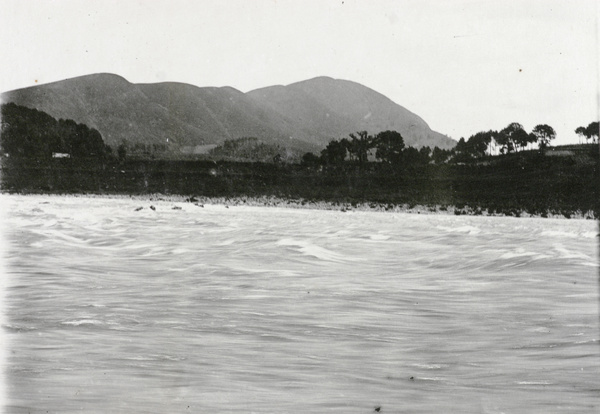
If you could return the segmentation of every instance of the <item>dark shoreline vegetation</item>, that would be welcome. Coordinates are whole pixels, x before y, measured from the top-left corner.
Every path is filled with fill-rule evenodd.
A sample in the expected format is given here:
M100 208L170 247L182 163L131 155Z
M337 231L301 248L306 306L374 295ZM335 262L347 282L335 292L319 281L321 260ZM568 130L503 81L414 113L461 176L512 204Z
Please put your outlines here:
M351 140L332 141L319 157L307 152L300 163L292 162L277 154L270 159L273 152L258 141L261 157L269 162L236 161L232 156L213 161L201 155L195 159L175 159L152 152L128 154L126 144L114 149L104 145L98 132L72 121L56 120L39 111L28 110L24 118L34 116L33 128L30 120L21 125L17 134L7 126L7 117L3 115L1 172L0 183L3 192L27 194L178 195L193 201L197 198L237 199L275 197L301 205L324 202L350 209L362 206L383 210L392 210L420 205L432 211L452 210L456 214L524 215L598 218L599 153L597 143L549 148L549 140L537 150L525 150L528 143L517 124L510 124L504 138L516 133L514 140L507 140L501 151L503 155L492 156L485 154L492 142L485 137L494 137L497 144L501 142L503 134L492 131L476 134L467 141L461 140L456 150L404 148L402 137L395 131L385 131L373 137L364 132L350 135ZM212 152L223 155L223 148L236 146L230 143ZM539 133L550 134L539 127ZM243 143L256 141L245 139Z
M401 171L390 171L386 165L372 163L367 170L353 165L324 168L320 170L296 164L148 160L102 161L91 159L26 159L4 158L2 164L2 190L8 193L34 194L177 195L188 197L192 201L197 197L215 198L274 197L308 203L324 202L351 207L364 204L391 210L398 206L422 206L444 209L454 206L454 214L491 214L519 216L523 213L544 217L551 215L599 217L597 197L598 169L592 164L579 164L568 157L546 157L541 161L536 158L511 157L491 165L428 165Z

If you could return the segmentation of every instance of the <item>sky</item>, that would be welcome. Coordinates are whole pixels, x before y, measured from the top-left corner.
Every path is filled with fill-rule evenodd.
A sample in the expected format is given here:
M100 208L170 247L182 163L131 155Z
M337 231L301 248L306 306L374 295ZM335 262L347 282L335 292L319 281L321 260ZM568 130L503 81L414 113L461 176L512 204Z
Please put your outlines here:
M0 92L98 72L115 73L134 83L176 81L201 86L231 86L244 92L269 85L288 84L322 75L358 82L379 92L423 118L432 129L457 139L485 130L501 128L518 121L529 131L538 124L550 124L557 132L557 144L579 141L574 129L599 119L599 26L600 1L591 0L181 0L0 0Z

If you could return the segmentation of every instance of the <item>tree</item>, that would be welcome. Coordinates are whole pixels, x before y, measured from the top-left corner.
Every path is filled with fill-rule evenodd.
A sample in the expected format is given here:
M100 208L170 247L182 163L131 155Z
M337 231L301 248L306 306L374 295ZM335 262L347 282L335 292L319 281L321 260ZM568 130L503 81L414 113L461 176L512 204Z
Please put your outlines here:
M496 138L496 142L499 146L500 147L499 152L502 154L512 152L513 148L512 144L509 140L508 136L505 135L500 132L497 136Z
M555 130L551 126L544 124L539 124L532 130L532 134L535 138L538 143L541 153L549 146L551 141L555 139L556 135Z
M418 165L422 163L422 156L419 151L416 148L408 146L403 152L403 160L405 164L409 166L413 166Z
M425 164L428 164L430 160L432 151L430 150L432 149L428 146L423 146L419 151L419 153L421 157L421 161Z
M377 134L374 140L374 145L376 149L376 153L375 155L377 159L387 163L397 165L402 161L402 156L405 145L402 135L399 132L387 130L389 131L384 131Z
M592 142L596 142L598 141L599 133L599 122L592 122L586 127L581 126L576 129L575 131L581 138L582 136L586 138L586 140L592 139Z
M461 153L466 152L467 148L466 143L466 139L465 141L464 137L461 137L457 143L457 144L455 147L455 151Z
M486 132L479 132L469 138L465 146L465 150L472 156L476 158L484 157L492 140L493 135L493 131L488 131Z
M451 154L451 150L447 150L441 149L437 146L433 148L432 154L432 158L435 164L442 164L446 162L449 158Z
M368 161L368 156L369 150L373 148L373 142L374 140L372 136L368 135L367 131L360 131L355 134L351 134L349 135L352 140L350 142L350 148L348 148L350 154L362 165Z
M301 165L305 166L306 167L312 167L316 166L320 164L320 159L318 156L311 152L306 152L302 157L301 161Z
M457 143L454 149L455 153L455 161L461 163L469 161L472 157L472 155L469 146L468 141L461 137Z
M598 142L599 134L599 122L591 122L586 128L587 135L586 136L591 139L592 139L593 142Z
M529 135L522 127L520 128L515 129L511 136L512 141L514 142L515 148L518 147L522 150L526 148L531 141L530 133Z
M576 129L575 131L578 136L579 136L580 140L580 144L581 142L581 138L584 137L587 139L587 129L584 127L581 126L577 128Z
M518 145L523 147L527 145L529 139L528 135L521 124L514 122L510 124L499 133L497 139L498 144L501 146L500 153L509 153L516 150L516 146Z
M321 152L321 156L324 162L328 164L339 164L343 163L346 157L347 150L344 144L336 140L331 140L325 149Z

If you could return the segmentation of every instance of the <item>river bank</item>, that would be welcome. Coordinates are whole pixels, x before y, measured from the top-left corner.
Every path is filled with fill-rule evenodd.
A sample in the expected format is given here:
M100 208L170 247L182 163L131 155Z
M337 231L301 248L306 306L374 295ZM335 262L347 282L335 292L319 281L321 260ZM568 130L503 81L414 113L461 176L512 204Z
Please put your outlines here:
M138 202L137 212L145 209L154 210L167 209L178 210L186 208L202 208L210 206L219 206L227 208L244 207L258 207L298 209L349 212L373 212L435 215L456 215L500 217L570 219L594 220L598 218L593 211L577 211L567 215L549 211L544 214L531 214L526 211L515 211L511 214L506 214L491 212L485 209L466 207L459 208L455 206L434 205L385 204L372 202L356 203L315 201L300 199L286 199L272 196L254 197L218 197L190 196L159 194L128 195L124 194L100 194L18 193L24 196L42 196L48 204L57 197L64 198L81 198L127 200L134 200Z
M487 163L428 165L408 165L397 167L376 163L313 167L296 164L280 164L202 161L128 160L121 162L78 159L3 159L0 174L0 191L7 193L30 194L79 194L105 196L125 196L160 199L195 200L201 204L279 206L284 207L347 211L360 210L405 212L418 214L441 213L446 214L527 217L555 217L595 219L599 217L598 193L599 171L595 154L585 154L577 158L565 157L519 156L501 157Z

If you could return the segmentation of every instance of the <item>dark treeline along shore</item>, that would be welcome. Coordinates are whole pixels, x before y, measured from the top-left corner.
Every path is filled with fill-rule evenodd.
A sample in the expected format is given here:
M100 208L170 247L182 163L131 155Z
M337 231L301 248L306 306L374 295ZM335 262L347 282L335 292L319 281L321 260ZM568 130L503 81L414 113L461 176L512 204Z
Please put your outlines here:
M481 132L461 141L452 149L406 147L402 135L395 131L383 131L373 135L363 131L338 139L333 139L321 153L295 154L278 145L267 144L256 138L229 140L203 154L190 155L174 154L165 146L122 143L114 148L106 145L98 131L70 120L57 120L43 112L10 103L2 106L2 128L0 136L2 153L1 187L4 193L31 193L133 195L157 194L221 198L276 197L301 203L326 202L349 207L361 205L390 209L400 205L410 207L421 205L436 211L452 207L455 214L497 214L518 216L524 213L544 217L551 215L599 217L598 194L599 173L598 122L578 128L576 132L593 143L555 147L550 145L556 134L549 125L537 125L530 134L514 122L501 131Z

